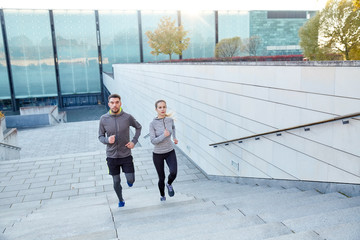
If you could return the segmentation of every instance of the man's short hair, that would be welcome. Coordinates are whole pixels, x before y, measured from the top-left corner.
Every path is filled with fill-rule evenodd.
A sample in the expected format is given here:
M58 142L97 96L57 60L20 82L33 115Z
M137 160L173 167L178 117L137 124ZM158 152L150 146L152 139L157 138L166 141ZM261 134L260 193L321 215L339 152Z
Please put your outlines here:
M116 94L111 94L110 96L109 94L108 100L109 102L111 98L119 98L120 101L121 99L120 95Z

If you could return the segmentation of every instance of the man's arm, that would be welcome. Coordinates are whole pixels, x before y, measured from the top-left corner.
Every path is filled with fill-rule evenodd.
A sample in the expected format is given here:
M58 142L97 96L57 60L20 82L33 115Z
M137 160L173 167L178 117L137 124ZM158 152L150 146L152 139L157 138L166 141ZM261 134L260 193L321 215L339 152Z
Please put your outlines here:
M142 127L140 123L136 121L136 119L135 118L131 116L131 120L130 125L131 126L135 128L135 134L131 142L133 142L135 146L136 144L137 143L140 136Z
M99 128L98 137L99 141L103 143L104 144L108 144L109 142L107 137L105 136L106 132L104 127L103 124L102 120L100 118L99 124Z

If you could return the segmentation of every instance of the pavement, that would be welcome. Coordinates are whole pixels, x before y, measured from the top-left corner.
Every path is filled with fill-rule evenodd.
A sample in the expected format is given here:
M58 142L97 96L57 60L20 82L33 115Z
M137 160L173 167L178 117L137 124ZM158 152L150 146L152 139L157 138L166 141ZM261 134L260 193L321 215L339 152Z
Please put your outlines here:
M18 146L22 148L21 153L21 158L17 160L8 160L0 161L0 239L31 239L22 237L29 233L30 229L16 229L17 223L25 221L34 216L33 212L39 212L47 206L60 203L64 205L68 201L74 201L78 199L86 199L95 204L102 202L102 208L117 207L117 200L112 184L112 179L108 172L105 153L105 146L98 141L98 130L99 120L79 121L87 117L77 112L75 117L70 117L73 121L53 126L18 130ZM123 184L123 193L125 201L130 193L138 191L149 191L149 197L158 202L160 197L157 188L158 178L152 160L152 148L136 146L133 151L136 179L133 188L129 188ZM204 174L185 156L177 150L178 164L178 178L174 183L200 180L205 178ZM72 221L72 227L80 230L85 228L82 221ZM91 208L86 209L73 218L87 218L88 212ZM49 222L49 217L57 217L48 211L44 211L42 218ZM48 227L47 231L58 232L56 225ZM84 109L78 111L84 111L93 116L93 112ZM71 213L71 206L62 212ZM100 218L103 211L99 210ZM59 218L65 217L58 213ZM125 179L123 173L120 178ZM96 218L96 214L90 217ZM14 234L15 228L18 233Z
M152 147L148 144L138 145L132 150L135 168L135 182L132 188L122 183L125 207L119 209L118 202L106 164L105 146L98 141L97 136L99 120L90 118L86 121L86 113L94 117L96 109L78 109L71 122L43 128L23 129L18 131L18 145L22 148L20 160L0 160L0 240L117 240L121 239L142 240L154 239L169 240L206 240L231 239L254 240L360 240L360 197L349 197L337 192L323 194L316 190L302 190L297 188L273 187L265 185L238 184L210 180L177 148L178 175L173 185L176 193L174 197L167 197L166 202L161 202L157 185L158 178L152 160ZM143 142L150 139L141 137ZM124 183L124 174L120 175Z

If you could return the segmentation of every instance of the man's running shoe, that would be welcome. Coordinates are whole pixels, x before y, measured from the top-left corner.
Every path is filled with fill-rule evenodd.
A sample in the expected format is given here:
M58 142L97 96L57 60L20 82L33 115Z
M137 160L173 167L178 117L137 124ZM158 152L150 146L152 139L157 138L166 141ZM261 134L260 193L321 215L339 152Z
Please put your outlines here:
M120 201L118 205L118 207L124 207L125 205L125 201Z

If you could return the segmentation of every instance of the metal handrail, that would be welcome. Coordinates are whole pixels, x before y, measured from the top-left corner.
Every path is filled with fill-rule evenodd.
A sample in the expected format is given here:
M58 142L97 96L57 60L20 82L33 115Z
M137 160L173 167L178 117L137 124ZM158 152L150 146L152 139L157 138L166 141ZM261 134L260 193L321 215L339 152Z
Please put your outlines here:
M21 148L16 146L10 145L5 143L1 143L0 141L0 146L13 149L20 150L21 150Z
M300 128L304 128L312 126L340 120L351 118L358 116L360 116L360 112L355 113L346 115L340 116L333 118L321 121L311 123L300 125L295 126L293 127L281 129L276 130L258 134L256 134L244 137L226 141L209 144L209 146L214 146L222 144L227 144L233 142L237 142L242 141L246 139L253 138L257 138L261 136L278 133L287 131ZM307 130L309 129L304 129Z

